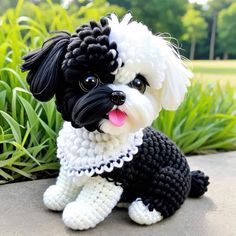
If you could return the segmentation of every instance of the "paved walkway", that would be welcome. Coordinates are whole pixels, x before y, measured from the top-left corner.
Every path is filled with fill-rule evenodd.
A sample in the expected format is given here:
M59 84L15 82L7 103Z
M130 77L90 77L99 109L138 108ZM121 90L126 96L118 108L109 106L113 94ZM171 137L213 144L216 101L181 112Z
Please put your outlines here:
M0 236L65 236L63 235L101 236L172 236L236 236L236 152L229 152L231 153L216 154L205 156L194 156L188 158L191 168L194 169L199 168L207 173L211 178L211 184L209 190L205 196L200 199L188 199L182 207L174 216L155 225L147 227L134 224L129 219L126 210L116 210L102 223L94 229L81 232L71 230L65 227L61 220L61 214L52 212L45 209L42 203L42 197L43 193L47 187L55 181L53 180L42 180L12 184L0 186Z

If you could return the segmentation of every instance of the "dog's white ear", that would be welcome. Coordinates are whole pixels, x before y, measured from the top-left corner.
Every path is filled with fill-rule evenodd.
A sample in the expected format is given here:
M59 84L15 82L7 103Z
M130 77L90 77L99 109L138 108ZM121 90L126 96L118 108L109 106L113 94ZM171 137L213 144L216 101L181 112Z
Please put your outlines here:
M165 62L165 66L164 79L162 86L161 93L161 104L164 109L169 110L176 110L179 106L183 100L186 92L187 92L187 88L190 84L189 78L192 77L192 72L187 69L183 63L179 54L169 42L159 36L155 36L159 38L159 42L162 49L163 54Z

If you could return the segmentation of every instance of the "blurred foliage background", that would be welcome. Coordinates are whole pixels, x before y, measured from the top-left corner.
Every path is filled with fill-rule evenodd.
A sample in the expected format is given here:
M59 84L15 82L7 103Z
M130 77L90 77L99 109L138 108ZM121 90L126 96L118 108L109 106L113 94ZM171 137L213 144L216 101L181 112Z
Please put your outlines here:
M61 4L71 16L79 11L76 15L77 23L79 18L84 20L94 18L111 12L115 12L119 15L123 15L127 11L131 11L135 19L139 20L148 25L153 32L168 32L172 37L177 39L183 49L182 54L191 59L236 58L236 48L235 44L236 28L236 4L235 0L151 0L147 1L139 0L77 0L52 0L51 3ZM1 0L0 5L0 15L10 8L14 8L18 1L16 0ZM36 6L39 6L42 10L48 4L46 0L25 0L24 5L30 2ZM25 6L25 13L29 16L32 12L29 7ZM46 18L49 21L53 14L48 14ZM82 12L79 8L83 8ZM65 29L74 30L69 28Z
M0 0L0 7L0 184L15 181L28 179L45 178L56 174L59 166L56 156L56 149L55 140L62 123L62 119L55 109L54 101L43 103L37 102L28 91L28 86L25 80L26 74L20 71L21 58L33 49L40 47L45 40L50 37L49 33L58 30L66 30L72 33L77 26L92 19L98 20L102 16L115 11L121 18L128 11L132 12L134 18L146 24L155 32L168 32L179 41L179 46L183 48L180 53L191 58L234 58L236 54L235 46L236 23L235 19L236 5L233 0L209 0L207 4L200 5L196 3L190 3L186 0L152 0L148 1L134 0L65 0L61 1L43 0ZM175 141L184 153L193 154L232 150L236 150L236 112L235 89L236 61L218 61L194 61L188 65L195 71L195 79L184 102L176 112L162 111L158 119L153 123L154 127L162 131Z

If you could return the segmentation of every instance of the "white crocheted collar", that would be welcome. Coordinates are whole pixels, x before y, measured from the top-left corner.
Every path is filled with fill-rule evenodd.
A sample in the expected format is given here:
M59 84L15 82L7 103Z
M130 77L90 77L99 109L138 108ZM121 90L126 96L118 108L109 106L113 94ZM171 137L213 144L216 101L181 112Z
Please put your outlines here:
M73 176L80 176L84 175L91 176L94 174L101 174L104 172L111 172L114 167L121 168L125 162L131 161L133 157L138 151L137 147L141 145L143 141L143 131L139 130L138 132L119 136L114 136L107 134L97 132L99 131L89 132L85 128L77 129L73 128L69 122L65 122L63 127L59 134L57 141L58 148L57 151L57 155L63 168L67 169L69 174Z

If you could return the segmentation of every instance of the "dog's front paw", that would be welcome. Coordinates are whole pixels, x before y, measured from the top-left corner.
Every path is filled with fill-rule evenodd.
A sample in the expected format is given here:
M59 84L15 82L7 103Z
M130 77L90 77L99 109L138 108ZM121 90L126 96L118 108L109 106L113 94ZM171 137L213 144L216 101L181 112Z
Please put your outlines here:
M104 220L104 218L103 214L98 213L102 209L97 209L90 206L81 202L76 201L68 204L65 208L63 212L63 220L66 226L72 229L77 230L84 230L95 227L98 223Z
M92 177L85 185L81 191L76 201L69 203L65 208L63 212L63 220L66 226L75 230L83 230L95 227L99 223L105 219L111 212L118 202L123 191L123 188L114 184L99 176L95 177Z
M68 203L74 200L77 196L77 192L71 191L72 192L66 191L65 191L60 187L56 185L52 185L46 190L43 197L43 201L46 207L52 210L57 211L62 211Z

